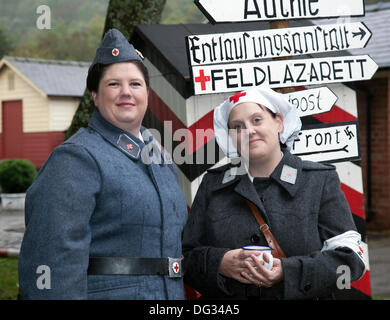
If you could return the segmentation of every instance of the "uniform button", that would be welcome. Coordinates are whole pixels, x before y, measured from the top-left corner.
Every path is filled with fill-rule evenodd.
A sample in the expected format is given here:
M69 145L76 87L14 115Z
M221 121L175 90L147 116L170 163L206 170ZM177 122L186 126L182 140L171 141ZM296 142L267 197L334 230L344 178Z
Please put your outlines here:
M255 235L252 235L250 239L251 243L258 243L260 239L258 235L254 234Z

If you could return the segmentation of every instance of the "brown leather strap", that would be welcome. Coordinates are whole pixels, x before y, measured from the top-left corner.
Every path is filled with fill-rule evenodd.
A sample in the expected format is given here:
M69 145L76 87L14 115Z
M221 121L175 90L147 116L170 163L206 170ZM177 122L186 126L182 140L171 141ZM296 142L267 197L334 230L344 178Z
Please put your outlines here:
M264 235L269 246L272 250L272 255L275 257L286 257L286 256L271 232L268 225L265 222L262 217L259 208L250 201L246 199L247 202L260 227L260 228Z

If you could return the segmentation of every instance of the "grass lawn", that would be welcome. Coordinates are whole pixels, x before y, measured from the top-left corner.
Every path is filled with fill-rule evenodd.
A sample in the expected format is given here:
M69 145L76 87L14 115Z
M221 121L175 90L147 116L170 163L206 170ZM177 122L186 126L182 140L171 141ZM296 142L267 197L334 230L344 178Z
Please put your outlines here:
M0 300L16 300L18 293L18 286L17 288L18 280L18 259L12 258L0 258Z

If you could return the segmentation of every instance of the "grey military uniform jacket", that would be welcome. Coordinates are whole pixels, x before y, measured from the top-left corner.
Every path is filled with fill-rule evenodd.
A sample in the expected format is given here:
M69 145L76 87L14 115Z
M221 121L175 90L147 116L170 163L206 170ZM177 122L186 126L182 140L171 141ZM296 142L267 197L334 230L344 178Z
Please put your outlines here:
M129 133L121 130L108 122L95 110L88 128L79 130L75 135L54 150L40 172L36 180L27 192L26 205L26 230L22 244L19 262L19 278L21 298L26 299L184 299L183 278L170 278L160 275L137 276L133 275L87 275L89 257L181 257L181 237L183 228L188 215L186 202L178 183L175 169L164 162L147 164L141 159L141 151L145 144ZM43 271L50 271L49 283L38 285L44 275ZM146 144L156 142L151 138Z
M356 229L348 204L340 187L340 181L334 167L301 160L301 159L284 150L284 157L271 175L271 183L260 197L247 174L226 179L232 165L226 165L209 171L204 177L196 195L184 232L183 246L185 274L185 282L201 293L204 298L244 298L251 295L256 295L266 299L308 299L328 295L336 287L338 266L345 265L350 267L352 280L359 278L364 270L364 265L356 254L348 248L339 248L335 250L321 252L325 240L347 231ZM287 257L281 259L285 279L271 288L258 288L252 285L245 285L235 280L222 276L218 272L223 255L229 250L239 248L245 245L268 245L245 199L251 200L263 214L264 219ZM292 178L281 177L284 166L292 174Z

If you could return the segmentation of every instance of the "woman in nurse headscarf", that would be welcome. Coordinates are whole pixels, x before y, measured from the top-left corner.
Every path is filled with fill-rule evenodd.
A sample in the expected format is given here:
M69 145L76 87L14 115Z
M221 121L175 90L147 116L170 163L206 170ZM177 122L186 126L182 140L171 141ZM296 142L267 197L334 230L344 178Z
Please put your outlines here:
M203 298L262 299L294 299L335 298L339 266L348 266L352 282L364 275L365 265L360 246L360 235L357 231L347 202L340 188L340 181L333 166L304 161L289 152L301 128L301 122L294 107L278 93L268 88L252 88L232 96L214 110L214 130L217 142L226 155L233 159L241 156L241 163L236 161L208 171L204 177L196 195L184 232L183 249L184 256L185 282L201 293ZM260 257L260 251L246 250L248 246L256 248L261 245L273 253L273 259L265 254ZM253 212L257 210L263 220L261 227ZM274 238L269 239L269 231Z

